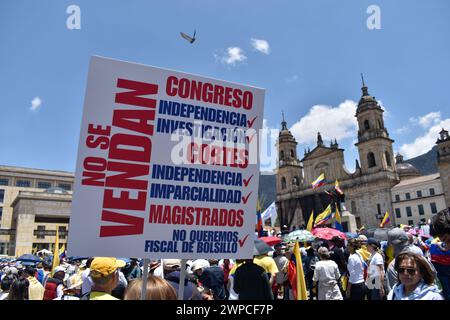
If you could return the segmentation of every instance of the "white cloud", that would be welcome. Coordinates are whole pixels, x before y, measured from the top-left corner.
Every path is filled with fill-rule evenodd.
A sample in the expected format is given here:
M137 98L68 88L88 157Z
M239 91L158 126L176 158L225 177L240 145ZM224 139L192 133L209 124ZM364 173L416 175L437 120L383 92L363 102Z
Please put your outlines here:
M439 132L444 128L448 130L450 127L450 119L440 120L440 113L437 119L435 115L429 116L433 113L431 113L419 118L418 123L422 125L427 125L434 124L433 126L429 127L427 132L423 135L416 138L414 142L409 144L404 144L400 147L400 151L407 159L412 158L427 152L434 146L439 136Z
M292 83L298 80L298 76L299 75L295 74L286 79L287 84L288 83Z
M277 149L276 144L279 134L279 130L275 128L269 127L267 119L263 119L263 126L261 131L260 156L260 168L264 170L272 170L276 168L277 154Z
M441 120L441 113L439 112L432 112L420 118L419 119L419 123L422 127L427 128L428 128L433 125L439 123Z
M354 137L357 133L357 120L355 116L357 104L355 101L350 100L346 100L334 108L332 106L320 105L313 106L308 113L292 126L290 130L295 137L297 142L306 144L318 141L317 140L317 132L320 132L324 141L336 138L338 141L347 138Z
M226 53L218 54L214 54L214 57L219 61L225 64L231 65L235 66L237 62L242 62L248 58L244 55L244 52L241 48L237 47L228 47Z
M265 54L269 54L269 44L266 40L260 39L251 38L251 44L255 50L259 51Z
M39 98L41 97L36 97L31 101L31 105L30 110L35 111L41 106L42 102L43 101Z
M398 134L402 134L409 133L411 131L409 126L404 126L393 130L394 133Z

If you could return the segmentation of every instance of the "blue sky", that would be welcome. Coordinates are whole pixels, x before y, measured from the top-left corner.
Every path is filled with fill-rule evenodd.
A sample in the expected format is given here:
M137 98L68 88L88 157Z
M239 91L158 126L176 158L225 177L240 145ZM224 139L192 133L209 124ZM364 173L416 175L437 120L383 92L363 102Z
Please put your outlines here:
M289 126L299 141L299 155L303 156L303 148L315 146L315 133L320 130L326 142L335 137L345 150L346 164L352 170L357 154L354 144L356 129L352 109L361 96L360 72L364 73L369 92L380 100L385 110L385 123L394 142L394 151L400 151L408 158L428 151L433 145L442 126L450 130L450 44L448 40L450 5L448 0L388 0L214 1L125 1L113 0L67 1L43 0L39 1L1 0L0 5L0 42L1 142L0 164L74 172L89 58L94 54L188 72L266 88L265 125L270 129L279 129L283 109ZM67 7L74 4L81 8L81 30L70 30L66 28ZM366 11L370 5L378 5L381 11L381 30L369 30L366 23L370 15ZM179 32L191 33L197 29L197 41L191 45L180 37ZM253 48L251 39L265 40L268 47ZM273 166L268 165L261 168L267 170Z

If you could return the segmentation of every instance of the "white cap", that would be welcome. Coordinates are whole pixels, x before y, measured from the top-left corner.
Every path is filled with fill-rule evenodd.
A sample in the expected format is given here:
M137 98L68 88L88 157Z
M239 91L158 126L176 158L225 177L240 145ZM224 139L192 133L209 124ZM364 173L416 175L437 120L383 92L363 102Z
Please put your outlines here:
M66 268L60 265L61 266L58 266L55 268L54 273L60 272L61 271L66 272Z
M204 259L198 259L194 261L191 267L191 271L194 272L197 270L210 267L210 265L208 261Z

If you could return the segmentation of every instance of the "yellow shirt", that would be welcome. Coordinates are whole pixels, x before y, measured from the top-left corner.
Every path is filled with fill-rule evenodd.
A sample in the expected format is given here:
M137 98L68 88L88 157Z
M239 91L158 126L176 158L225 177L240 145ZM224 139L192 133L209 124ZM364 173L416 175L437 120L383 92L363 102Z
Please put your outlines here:
M29 295L29 300L43 300L44 294L45 289L44 288L41 284L36 278L30 276L26 279L29 281L29 291L28 289Z
M279 272L278 268L273 258L266 256L258 256L254 258L254 263L258 265L263 268L266 272L266 273L270 273L273 276L277 273Z
M90 300L120 300L105 292L92 291L90 294Z

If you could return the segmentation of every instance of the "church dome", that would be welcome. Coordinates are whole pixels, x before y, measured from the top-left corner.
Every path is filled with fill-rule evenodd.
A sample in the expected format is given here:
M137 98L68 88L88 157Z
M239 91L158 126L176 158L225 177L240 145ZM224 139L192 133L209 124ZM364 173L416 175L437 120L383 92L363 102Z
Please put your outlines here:
M396 169L400 179L409 178L420 176L420 174L419 170L409 163L403 162L403 156L399 154L397 154L396 159Z

